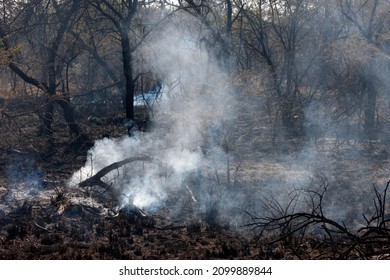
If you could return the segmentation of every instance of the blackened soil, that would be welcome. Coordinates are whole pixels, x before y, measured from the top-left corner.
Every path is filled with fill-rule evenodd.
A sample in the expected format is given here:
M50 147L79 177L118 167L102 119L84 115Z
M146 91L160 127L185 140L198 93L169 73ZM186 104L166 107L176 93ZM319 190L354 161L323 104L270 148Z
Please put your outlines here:
M354 258L390 258L385 252L374 254L382 248L362 247L354 253L342 254L355 250L341 242L336 244L318 237L293 238L275 243L268 243L266 236L259 239L254 232L248 231L245 236L228 226L219 226L209 222L205 219L192 219L194 213L187 213L172 219L170 214L175 204L169 204L155 212L144 215L134 210L105 213L95 207L72 202L72 192L67 191L66 180L85 163L88 148L92 145L94 140L103 137L118 137L127 133L126 128L114 124L108 120L88 124L84 128L92 142L82 146L69 136L65 124L59 123L55 124L54 141L50 143L44 137L39 135L38 125L31 116L22 116L17 119L2 123L0 134L4 140L0 145L0 204L10 206L0 211L0 259L227 259L321 259ZM38 192L32 200L28 199L13 201L9 194L11 186L27 184L18 176L21 172L28 175L32 184L39 184ZM52 193L51 198L39 199L39 190ZM269 236L270 240L275 240L275 236Z

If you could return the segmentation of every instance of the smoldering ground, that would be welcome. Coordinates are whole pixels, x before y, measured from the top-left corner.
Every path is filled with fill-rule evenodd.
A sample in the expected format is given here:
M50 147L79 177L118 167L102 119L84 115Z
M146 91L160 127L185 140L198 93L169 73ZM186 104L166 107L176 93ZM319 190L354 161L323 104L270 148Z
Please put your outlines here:
M178 192L186 192L193 201L205 205L211 205L211 193L215 191L217 184L225 184L226 176L217 173L226 172L226 163L228 156L222 145L227 134L226 127L234 118L234 98L227 75L213 63L206 51L195 43L199 40L188 32L170 26L163 35L152 41L142 51L144 56L150 57L150 67L163 77L162 99L154 108L154 119L152 131L147 133L136 133L131 137L124 137L120 139L103 139L98 141L90 151L85 166L70 179L70 184L74 184L87 178L111 163L133 156L145 155L151 158L151 162L136 162L108 175L103 179L112 185L118 195L119 208L131 203L143 209L155 209L162 206L165 201L173 199ZM181 210L182 205L178 203L174 207Z
M194 220L202 219L214 223L227 224L239 229L251 220L245 212L255 213L259 216L310 210L313 192L320 193L326 187L323 209L327 217L344 222L354 228L361 225L361 212L372 213L372 185L385 186L387 157L377 161L374 154L366 155L363 141L352 143L341 127L328 125L331 121L331 116L321 109L321 104L312 104L305 112L308 137L301 141L286 144L282 141L272 145L258 140L267 138L272 133L262 117L266 114L261 98L251 96L252 104L245 105L240 88L233 85L232 77L224 71L201 42L202 34L187 30L180 24L160 30L160 35L152 38L138 53L148 64L142 66L152 69L161 77L163 98L155 104L153 127L150 133L136 133L131 137L99 139L88 153L85 166L73 174L68 183L70 188L78 188L78 184L110 164L132 157L147 156L151 161L135 161L108 174L103 178L116 198L112 208L122 208L133 204L149 213L168 206L172 216L179 217L182 212L189 209Z

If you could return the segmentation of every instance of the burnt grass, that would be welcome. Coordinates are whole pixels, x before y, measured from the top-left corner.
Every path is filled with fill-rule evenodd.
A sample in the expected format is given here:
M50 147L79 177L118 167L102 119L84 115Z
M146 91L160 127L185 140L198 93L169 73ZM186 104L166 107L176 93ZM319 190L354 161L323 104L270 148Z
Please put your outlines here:
M385 239L382 243L362 244L353 248L342 240L335 241L321 235L293 235L278 242L267 242L278 238L277 232L264 234L260 239L258 234L248 229L245 234L239 233L228 225L219 225L202 218L194 219L194 213L181 211L179 216L172 216L172 210L175 206L174 201L166 203L163 208L144 216L135 211L121 211L102 215L99 209L87 205L72 203L72 192L67 190L66 180L85 163L87 151L93 145L93 141L105 137L119 137L126 134L126 129L111 118L97 119L82 126L92 141L82 146L76 145L61 118L57 116L54 128L54 141L50 144L39 132L39 119L30 113L13 117L3 117L1 124L1 136L3 140L0 147L0 203L9 206L8 210L0 210L0 259L188 259L359 259L364 258L385 259L390 257L385 248L389 247L389 240ZM34 183L40 185L39 190L51 194L47 197L30 199L11 200L7 190L11 184L26 184L21 178L18 182L17 174L27 170L40 170L33 175Z
M3 140L0 149L0 200L0 204L10 206L7 210L0 210L0 259L163 259L220 259L251 258L249 251L249 243L241 237L227 229L201 222L191 222L188 217L175 221L169 219L164 209L144 217L130 211L121 211L107 215L101 215L100 210L90 206L70 202L73 194L66 191L66 182L72 174L84 165L88 149L93 146L93 140L105 137L121 137L127 132L124 126L114 118L94 119L83 126L91 141L83 146L77 145L75 140L70 137L65 124L61 118L57 116L54 126L54 140L52 144L39 134L39 119L32 114L22 114L14 117L8 116L1 121L1 136ZM8 188L10 184L29 184L23 178L17 179L20 173L28 174L34 171L33 184L39 184L42 192L51 194L49 198L36 199L10 199Z

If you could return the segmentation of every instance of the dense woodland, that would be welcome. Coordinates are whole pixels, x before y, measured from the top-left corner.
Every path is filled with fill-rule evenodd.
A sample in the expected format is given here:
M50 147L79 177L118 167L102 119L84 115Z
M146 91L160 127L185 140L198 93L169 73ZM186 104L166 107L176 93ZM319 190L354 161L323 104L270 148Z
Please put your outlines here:
M383 0L143 0L45 0L11 1L0 1L0 127L2 138L1 149L1 199L11 210L0 210L1 244L4 258L356 258L389 257L390 243L386 199L386 166L389 158L386 145L390 142L390 2ZM193 221L185 211L162 210L154 217L143 212L119 214L120 219L98 220L90 206L72 203L66 181L87 162L89 156L97 154L97 149L87 152L100 139L119 139L124 138L141 139L153 149L131 146L135 153L117 157L99 167L102 172L95 183L105 190L116 185L103 182L104 173L137 161L148 161L161 151L170 149L180 157L191 155L199 148L199 157L212 171L180 165L186 171L185 186L179 193L182 199L190 197L195 202L206 201L200 215ZM9 185L25 183L26 177L17 177L23 172L50 194L48 206L41 201L24 199L10 202ZM337 206L337 199L350 191L363 196L371 205L357 209L352 205L361 199L345 195L345 217L335 217L327 209ZM301 186L292 173L275 169L267 173L274 159L284 169L306 163L295 176L301 177L316 162L319 166ZM284 203L276 199L281 197L273 187L271 199L258 194L259 188L293 184ZM94 237L85 237L73 222L78 215ZM158 230L178 232L172 239L159 240ZM176 241L183 248L195 248L193 257L173 247ZM174 176L166 175L168 179L185 176L172 163ZM303 189L306 193L305 207L298 206ZM228 210L231 200L246 202ZM354 222L356 212L364 219L362 225ZM39 246L23 241L33 235ZM198 236L196 241L189 241L182 235ZM116 189L110 197L114 200L121 196ZM86 180L75 187L83 189L90 181ZM23 246L19 254L13 252L13 246ZM146 172L142 169L133 168L130 172ZM181 218L189 223L174 224ZM160 240L165 244L163 250L157 245ZM322 228L320 235L312 226ZM360 164L371 169L361 171ZM259 175L260 179L253 179L251 173ZM149 243L149 248L136 246Z
M37 112L42 123L42 131L48 138L52 137L53 109L57 106L61 107L63 115L75 137L84 137L75 115L75 106L91 108L97 114L115 113L122 110L128 119L134 119L133 99L135 94L148 90L158 81L164 82L164 74L148 66L153 58L143 56L137 51L158 36L166 36L164 28L173 23L181 26L192 35L193 44L205 48L211 59L228 75L237 95L258 95L265 98L272 124L298 136L305 135L305 125L322 125L322 120L310 115L311 105L320 106L324 112L330 112L328 121L371 138L386 130L388 99L389 8L386 1L307 1L58 1L2 1L1 28L2 99L4 112L6 101L18 98L39 98L40 105ZM86 97L75 105L75 97L82 95ZM109 104L114 99L118 99L117 103Z

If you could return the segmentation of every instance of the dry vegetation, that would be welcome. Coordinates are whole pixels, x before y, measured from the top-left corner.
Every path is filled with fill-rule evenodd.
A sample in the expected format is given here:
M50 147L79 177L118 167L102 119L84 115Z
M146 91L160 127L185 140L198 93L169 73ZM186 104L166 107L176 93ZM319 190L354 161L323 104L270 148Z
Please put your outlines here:
M386 173L384 168L389 162L389 157L383 144L347 143L340 139L336 142L329 140L330 150L324 153L322 143L309 147L317 152L317 168L321 169L321 162L333 167L329 172L333 177L320 176L303 186L288 193L291 186L298 186L298 181L312 174L304 167L292 168L287 157L300 162L297 142L290 143L281 138L270 140L264 133L263 146L257 152L239 163L232 161L232 174L236 171L233 196L247 200L246 208L234 213L240 222L231 224L224 218L206 216L187 192L183 191L166 200L163 207L146 213L132 207L114 211L109 207L110 195L81 187L70 189L66 182L74 172L84 165L89 144L74 151L68 134L59 116L55 119L54 142L49 145L38 133L39 119L30 113L17 114L14 108L8 107L3 116L1 130L3 142L1 147L0 224L0 256L4 259L329 259L342 259L389 258L390 239L388 226ZM90 139L99 139L103 136L120 137L127 133L122 124L112 124L112 116L95 120L86 126ZM285 199L264 195L267 186L286 186L284 192L290 203L284 204ZM343 197L346 214L340 221L329 209L336 208L339 196ZM366 207L356 203L360 196L371 196ZM89 199L92 195L105 202L101 204L91 204ZM303 194L306 207L297 207ZM379 183L378 188L369 188L373 181ZM259 134L253 144L258 145L261 140ZM183 200L185 207L176 208ZM231 209L219 209L230 214ZM362 224L354 224L361 217Z
M390 98L390 40L389 2L382 0L363 1L337 0L181 1L120 1L34 0L34 1L0 1L0 220L0 258L11 259L384 259L390 258L389 206L388 201L390 150ZM142 209L136 202L140 197L148 201Z

